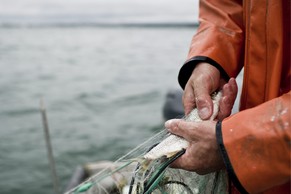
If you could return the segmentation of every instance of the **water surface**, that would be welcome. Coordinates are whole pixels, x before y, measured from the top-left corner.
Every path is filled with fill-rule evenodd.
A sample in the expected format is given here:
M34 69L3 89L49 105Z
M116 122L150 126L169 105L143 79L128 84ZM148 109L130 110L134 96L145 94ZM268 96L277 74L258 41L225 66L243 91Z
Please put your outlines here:
M104 159L115 160L162 128L163 124L162 111L165 95L169 88L178 87L177 80L177 74L186 57L190 41L195 28L114 27L38 27L26 28L17 27L7 28L1 27L0 32L0 98L1 104L0 115L0 160L0 193L12 194L52 193L52 187L39 108L39 102L42 97L46 105L57 170L63 189L77 165Z

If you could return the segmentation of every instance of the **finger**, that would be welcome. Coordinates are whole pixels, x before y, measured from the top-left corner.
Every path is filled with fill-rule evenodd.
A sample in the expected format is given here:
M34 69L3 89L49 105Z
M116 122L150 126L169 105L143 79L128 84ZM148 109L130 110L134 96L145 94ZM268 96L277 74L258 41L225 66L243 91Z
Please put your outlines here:
M178 130L178 125L181 120L182 122L182 119L171 119L165 122L165 128L172 133L175 133L176 134L179 129Z
M182 99L185 113L187 116L191 111L192 110L193 110L195 106L195 99L193 89L191 85L191 83L187 83L187 84L184 91Z
M198 129L199 124L194 122L188 122L181 119L173 119L171 120L170 120L165 123L165 127L167 128L169 132L181 137L182 137L188 141L192 141L196 139L200 136L202 130Z
M180 119L172 119L170 120L169 120L165 123L165 127L172 133L176 135L180 136L184 138L186 137L185 134L185 130L184 132L178 127L182 127L183 130L185 128L182 126L185 121ZM186 151L184 154L171 164L171 167L174 168L182 168L186 170L191 170L192 168L193 167L188 165L193 163L191 160L192 157L190 153L189 152L190 149L186 149Z
M233 100L235 101L238 91L238 86L236 81L235 78L231 78L229 81L230 86L232 89L231 88L232 93L231 97L232 96L235 98Z
M171 164L172 169L173 168L177 168L192 171L195 169L195 162L193 161L193 157L191 153L190 153L188 149L187 149L185 153ZM194 159L195 161L195 158Z
M191 122L187 122L181 119L170 119L172 120L168 120L165 124L165 126L168 130L170 132L176 135L183 137L188 135L188 130L191 130Z
M202 74L202 75L197 76L196 80L194 83L193 87L194 89L195 103L198 109L198 113L201 119L207 119L211 116L212 112L213 105L212 102L210 95L212 93L211 89L212 87L210 86L212 82L206 81L207 80L207 76Z
M227 117L231 114L231 111L233 106L228 97L222 97L221 101L220 99L220 103L219 112L217 118L218 120L222 120Z
M229 116L231 113L236 97L238 88L236 82L234 78L231 78L228 83L223 86L222 93L223 94L219 105L219 112L217 117L220 121L221 120Z
M204 92L207 90L200 90L199 93L197 88L195 95L196 96L195 101L198 111L199 116L202 120L206 120L209 119L212 114L213 110L213 104L210 94L209 96L209 92Z
M205 174L205 167L207 168L208 170L209 166L206 167L206 165L203 169L203 167L205 164L205 157L200 151L201 147L199 148L196 147L200 145L193 143L186 149L186 151L184 154L171 164L171 167L176 168L182 169L190 171L194 171L199 174Z
M228 96L231 100L235 101L236 95L237 95L238 87L235 79L233 78L231 78L227 84L225 84L222 90L223 90L223 96Z
M212 100L210 94L212 93L212 89L211 86L206 83L210 83L208 82L204 83L206 84L201 83L206 81L202 81L203 78L200 79L202 80L195 82L194 89L195 103L197 107L198 111L199 117L204 120L209 119L212 114L213 109L213 105Z
M218 74L219 76L219 71L213 67L209 68L211 69L207 69L209 73L204 73L198 74L196 78L193 86L194 90L195 102L198 109L198 113L200 117L200 118L204 120L209 119L212 114L213 110L213 103L210 95L218 88L219 84L219 79Z

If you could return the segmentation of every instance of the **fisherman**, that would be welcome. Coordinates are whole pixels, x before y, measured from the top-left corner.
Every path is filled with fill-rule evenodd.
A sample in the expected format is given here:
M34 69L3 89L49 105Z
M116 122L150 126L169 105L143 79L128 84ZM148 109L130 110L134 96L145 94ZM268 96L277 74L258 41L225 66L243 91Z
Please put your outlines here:
M183 137L191 143L184 154L172 166L204 174L226 168L231 181L230 193L290 193L291 161L291 122L290 109L291 94L290 89L291 81L290 58L290 0L200 0L200 11L199 15L200 23L198 30L191 43L188 59L180 70L178 78L180 85L184 89L183 100L186 115L195 107L199 108L199 116L205 120L197 123L175 119L167 121L165 124L169 131ZM244 75L240 107L240 112L229 117L236 97L237 87L234 77L238 75L242 68L244 68ZM221 89L223 93L220 103L220 111L216 121L205 121L211 116L213 107L210 94Z

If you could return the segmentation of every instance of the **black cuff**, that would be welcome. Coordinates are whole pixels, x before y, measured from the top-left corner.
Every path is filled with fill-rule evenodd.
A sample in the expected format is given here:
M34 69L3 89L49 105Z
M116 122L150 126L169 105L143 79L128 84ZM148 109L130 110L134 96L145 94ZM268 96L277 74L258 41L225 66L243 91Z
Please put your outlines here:
M238 179L231 164L231 163L226 150L223 143L223 139L221 127L221 121L218 121L216 125L216 135L217 143L220 149L223 159L224 163L225 163L228 174L235 187L243 194L247 194L248 193L241 184Z
M229 80L229 76L228 75L225 71L217 62L210 58L203 56L196 56L185 62L185 63L180 70L178 77L178 79L180 86L184 89L187 82L191 75L193 70L198 63L202 62L206 62L214 66L219 70L222 75L222 77L226 79L227 80Z

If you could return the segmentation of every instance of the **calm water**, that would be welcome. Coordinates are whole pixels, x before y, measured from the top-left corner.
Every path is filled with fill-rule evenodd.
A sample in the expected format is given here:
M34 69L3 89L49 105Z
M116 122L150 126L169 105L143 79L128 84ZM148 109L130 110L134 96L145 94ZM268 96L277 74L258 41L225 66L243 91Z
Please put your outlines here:
M39 108L39 102L42 97L46 104L54 153L59 177L63 189L77 165L104 159L115 160L162 128L163 122L161 109L168 89L178 87L177 81L177 73L187 54L190 41L195 29L191 28L148 28L126 27L59 27L7 28L1 27L0 32L0 121L1 125L0 130L0 193L10 194L21 193L25 194L52 193L52 187Z

